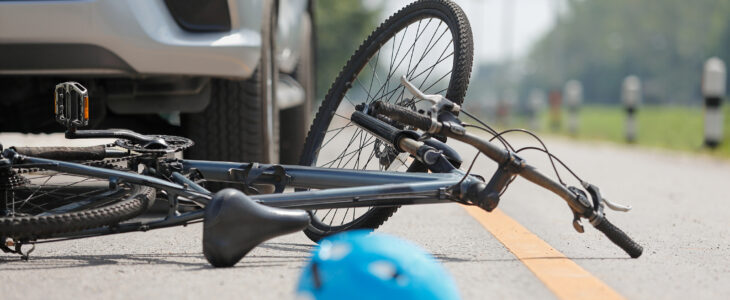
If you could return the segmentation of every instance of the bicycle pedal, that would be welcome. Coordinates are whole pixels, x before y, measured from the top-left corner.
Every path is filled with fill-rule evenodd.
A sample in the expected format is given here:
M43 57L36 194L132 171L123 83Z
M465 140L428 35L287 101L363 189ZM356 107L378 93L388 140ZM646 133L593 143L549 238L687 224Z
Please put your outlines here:
M56 121L68 129L72 129L88 125L89 119L89 105L88 90L83 86L76 82L66 82L56 85L54 91L54 110Z

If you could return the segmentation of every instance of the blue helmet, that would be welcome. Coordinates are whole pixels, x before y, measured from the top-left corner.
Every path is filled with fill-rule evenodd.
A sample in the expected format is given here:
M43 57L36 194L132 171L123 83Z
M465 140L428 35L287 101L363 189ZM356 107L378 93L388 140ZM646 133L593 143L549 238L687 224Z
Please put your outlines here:
M324 239L314 251L311 260L304 269L297 288L297 299L460 299L458 291L452 278L442 266L427 252L410 242L385 234L372 234L364 229L335 235Z

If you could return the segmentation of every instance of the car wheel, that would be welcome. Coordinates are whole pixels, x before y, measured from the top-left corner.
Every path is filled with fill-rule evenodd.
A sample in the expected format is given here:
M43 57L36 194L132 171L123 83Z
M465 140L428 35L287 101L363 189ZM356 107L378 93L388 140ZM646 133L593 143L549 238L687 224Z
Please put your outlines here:
M270 5L264 12L262 30L261 60L252 78L245 80L237 80L215 79L211 80L212 90L210 103L202 113L182 115L182 124L185 134L197 144L186 153L186 157L197 159L229 161L273 163L278 162L279 154L279 112L276 106L275 94L278 77L276 62L274 58L276 14L275 1L269 1Z

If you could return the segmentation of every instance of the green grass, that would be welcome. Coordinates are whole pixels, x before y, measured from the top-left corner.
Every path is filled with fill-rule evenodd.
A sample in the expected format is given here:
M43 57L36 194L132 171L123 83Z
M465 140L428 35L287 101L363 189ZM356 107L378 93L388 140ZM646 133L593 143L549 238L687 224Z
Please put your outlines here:
M637 136L635 145L711 154L730 158L730 107L724 104L724 141L715 151L703 147L704 135L704 126L703 111L702 107L650 106L641 107L637 112ZM548 125L549 115L547 111L542 117L543 133L551 132L573 137L578 139L603 140L619 143L626 143L625 132L625 123L626 113L621 107L603 106L586 106L581 109L579 113L580 126L577 135L568 132L567 125L567 112L562 112L563 120L561 128L557 131L550 131Z

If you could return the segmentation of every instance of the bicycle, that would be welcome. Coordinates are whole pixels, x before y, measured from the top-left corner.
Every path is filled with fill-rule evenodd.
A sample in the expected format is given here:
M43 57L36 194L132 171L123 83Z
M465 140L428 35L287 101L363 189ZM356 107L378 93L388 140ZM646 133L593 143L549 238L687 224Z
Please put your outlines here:
M67 138L118 138L113 144L88 147L11 147L3 150L0 162L0 232L0 249L27 258L33 248L23 251L24 245L170 227L203 222L203 251L208 261L216 267L232 266L257 245L273 237L302 230L314 241L341 231L362 228L376 229L402 205L451 202L478 206L490 212L497 207L501 195L516 176L520 176L562 197L574 213L574 229L583 233L582 219L586 219L633 258L639 257L644 249L605 218L604 207L625 211L629 208L608 201L602 197L598 188L577 176L546 148L529 147L516 150L502 136L509 131L499 133L461 108L470 75L473 46L468 20L457 4L443 0L421 0L405 7L381 24L358 49L340 73L321 106L310 129L299 165L206 161L175 158L174 154L192 146L194 142L184 137L141 134L127 130L80 130L89 120L89 92L77 82L57 84L54 94L55 119L65 126ZM449 138L471 145L499 165L489 181L470 172L473 164L465 171L458 168L463 164L459 153L444 142ZM516 153L525 150L539 150L546 153L558 177L558 182L540 173ZM559 176L554 161L558 162L580 181L581 187L567 186ZM167 205L165 216L138 218L157 202ZM214 193L205 188L206 182L222 182L239 186ZM494 136L488 140L469 131L473 129L483 130ZM457 117L460 113L472 118L478 125L464 123ZM332 153L339 141L346 141L344 148ZM388 61L387 71L381 70L380 58ZM403 56L399 58L404 40L409 40ZM262 194L263 186L272 188L274 193ZM441 39L447 33L452 37L449 41Z

